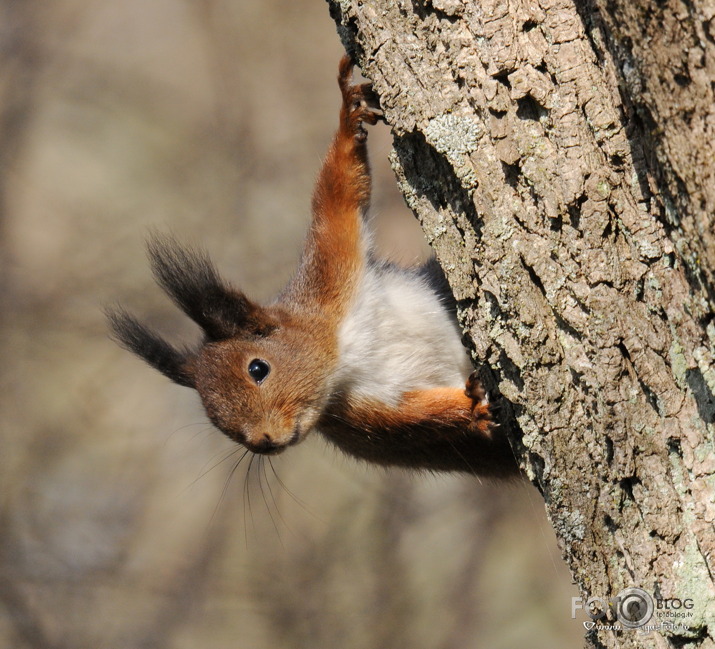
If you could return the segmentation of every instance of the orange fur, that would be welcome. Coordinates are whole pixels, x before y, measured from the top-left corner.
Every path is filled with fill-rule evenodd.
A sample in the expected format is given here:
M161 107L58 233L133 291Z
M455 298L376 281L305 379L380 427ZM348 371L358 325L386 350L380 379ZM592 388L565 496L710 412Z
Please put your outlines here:
M338 80L342 95L338 130L319 173L312 201L313 218L298 271L276 302L266 308L252 302L242 293L222 281L206 256L182 248L172 240L154 241L149 248L156 277L171 298L204 329L205 339L197 351L177 349L121 309L109 315L118 340L177 383L197 389L210 419L223 433L257 453L277 453L300 441L314 428L349 454L380 464L432 470L458 470L493 476L514 475L518 470L506 438L495 431L485 393L473 375L465 388L443 387L461 382L469 369L442 295L422 277L423 269L400 272L370 264L362 217L369 203L371 188L364 123L373 124L378 120L376 99L369 84L352 85L352 60L342 58ZM399 331L411 331L415 339L405 355ZM373 369L387 355L392 362L378 378ZM374 354L364 359L367 346Z
M371 184L363 120L375 124L375 115L364 102L363 95L364 87L350 85L353 64L347 56L340 63L339 83L343 99L340 113L339 128L326 156L317 180L312 201L313 218L300 268L293 282L287 288L282 299L304 307L317 306L332 318L334 327L338 326L348 307L365 262L361 233L361 217L369 202Z
M336 445L348 453L375 463L433 470L460 471L486 476L505 477L516 473L518 469L506 438L492 433L493 424L487 403L475 402L464 390L453 388L434 388L407 392L395 407L374 401L357 399L331 405L317 425Z

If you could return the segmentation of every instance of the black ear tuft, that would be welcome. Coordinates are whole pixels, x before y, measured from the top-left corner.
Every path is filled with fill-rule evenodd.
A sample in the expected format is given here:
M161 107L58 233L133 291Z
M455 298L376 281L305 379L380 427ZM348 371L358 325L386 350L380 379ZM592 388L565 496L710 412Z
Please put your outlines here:
M188 362L192 354L188 349L180 350L168 343L153 331L146 327L121 308L106 309L106 315L112 330L113 336L121 345L139 356L149 364L177 384L188 387L195 387Z
M235 336L242 331L255 335L265 335L275 326L266 319L261 308L250 301L243 294L224 283L207 255L203 252L184 247L171 237L154 235L149 241L148 250L154 274L159 283L179 307L204 330L210 340L220 340Z

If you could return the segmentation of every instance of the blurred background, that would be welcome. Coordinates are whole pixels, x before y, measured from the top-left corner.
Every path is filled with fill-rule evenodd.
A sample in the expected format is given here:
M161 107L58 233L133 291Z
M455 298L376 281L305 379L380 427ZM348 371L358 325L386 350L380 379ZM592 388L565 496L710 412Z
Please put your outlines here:
M237 464L237 448L209 425L194 392L172 384L109 340L101 308L119 301L175 340L195 341L199 332L152 283L143 244L152 228L207 247L221 271L258 300L274 295L295 268L308 219L312 183L336 124L339 98L334 76L342 48L322 0L0 0L0 405L0 646L16 649L266 648L445 649L575 647L584 629L570 617L571 597L577 593L562 562L538 494L525 484L491 485L466 476L426 476L369 467L341 456L316 436L269 463ZM379 126L369 136L376 181L375 207L383 250L409 264L426 254L419 230L396 191L388 164L389 134Z

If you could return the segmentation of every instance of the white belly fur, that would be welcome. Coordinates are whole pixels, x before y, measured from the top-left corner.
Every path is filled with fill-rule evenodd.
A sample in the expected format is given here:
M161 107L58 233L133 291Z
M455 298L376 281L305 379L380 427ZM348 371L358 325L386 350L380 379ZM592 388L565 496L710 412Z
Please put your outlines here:
M467 351L460 342L461 335L451 315L440 302L440 298L423 277L412 271L389 266L370 264L358 290L354 305L339 331L339 367L334 388L338 392L377 400L395 406L405 391L435 387L462 387L473 368L468 358Z

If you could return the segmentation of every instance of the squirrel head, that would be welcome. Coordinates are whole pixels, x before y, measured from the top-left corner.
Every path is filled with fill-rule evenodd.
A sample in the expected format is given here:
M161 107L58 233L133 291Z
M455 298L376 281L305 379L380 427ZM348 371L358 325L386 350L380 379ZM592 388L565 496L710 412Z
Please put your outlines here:
M152 237L148 247L153 272L158 282L172 299L204 332L203 342L197 349L177 348L122 309L109 310L107 314L115 337L119 343L176 383L196 389L213 424L229 437L255 453L274 454L302 440L315 425L327 401L331 372L336 356L326 328L279 305L262 307L222 280L211 262L204 253L183 247L170 237Z

